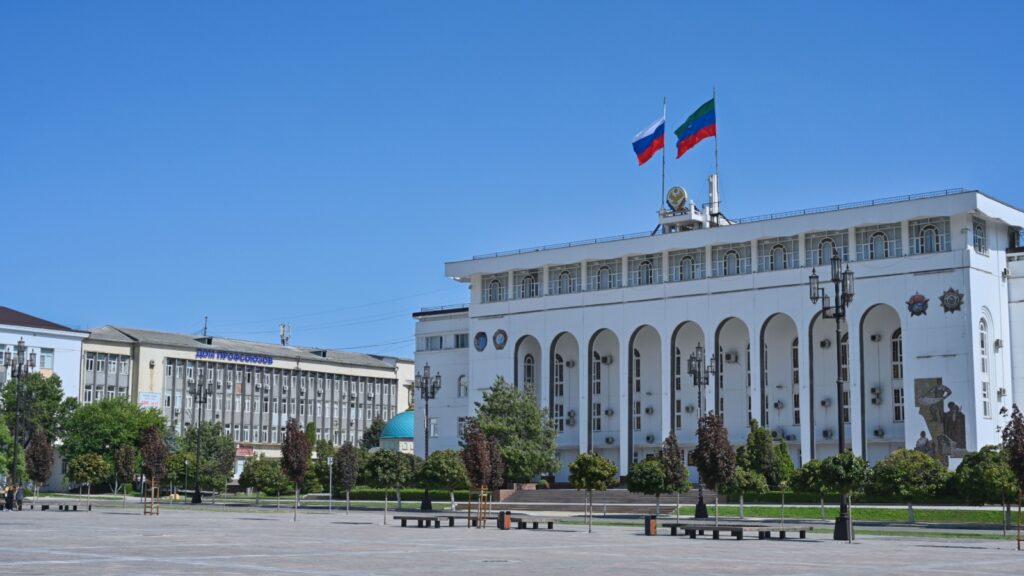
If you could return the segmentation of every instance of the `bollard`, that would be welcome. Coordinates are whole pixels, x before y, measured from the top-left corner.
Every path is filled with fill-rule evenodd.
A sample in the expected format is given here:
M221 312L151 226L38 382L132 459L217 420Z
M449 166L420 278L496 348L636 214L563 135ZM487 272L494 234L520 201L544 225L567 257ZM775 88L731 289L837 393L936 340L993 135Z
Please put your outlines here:
M657 517L653 515L646 515L644 521L644 534L647 536L652 536L656 535L657 531Z
M72 506L72 511L77 511L77 504Z
M511 526L511 516L509 512L505 511L499 511L498 517L497 526L500 530L510 530Z

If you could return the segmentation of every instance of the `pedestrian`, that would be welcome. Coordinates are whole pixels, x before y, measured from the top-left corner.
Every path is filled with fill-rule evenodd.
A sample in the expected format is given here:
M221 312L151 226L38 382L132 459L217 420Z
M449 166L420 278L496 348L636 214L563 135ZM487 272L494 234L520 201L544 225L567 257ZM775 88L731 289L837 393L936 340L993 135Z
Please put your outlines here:
M14 497L14 493L13 486L9 485L5 488L4 497L4 508L9 511L13 509Z
M19 484L16 488L15 496L16 506L18 511L22 510L23 501L24 497L24 489L23 485Z

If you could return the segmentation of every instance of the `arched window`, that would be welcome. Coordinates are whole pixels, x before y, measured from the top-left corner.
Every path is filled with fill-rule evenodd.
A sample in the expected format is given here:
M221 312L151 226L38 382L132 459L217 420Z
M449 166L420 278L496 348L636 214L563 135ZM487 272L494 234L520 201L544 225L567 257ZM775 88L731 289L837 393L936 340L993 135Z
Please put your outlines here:
M523 277L522 282L522 288L524 297L529 298L538 296L538 282L536 277L531 274Z
M774 271L787 269L786 250L781 244L777 244L771 249L770 258L770 270Z
M727 276L735 275L739 274L739 258L737 252L734 250L730 250L725 254L724 261L724 275Z
M800 425L800 405L799 382L799 346L798 337L792 341L791 350L792 389L791 390L792 398L793 420L794 425Z
M564 375L565 363L563 358L560 354L556 354L555 358L553 380L553 397L564 397Z
M637 393L641 392L641 356L638 349L634 348L632 352L633 356L633 370L634 392Z
M987 322L984 318L979 321L979 354L981 361L981 372L986 375L989 371L988 336Z
M463 397L468 395L468 381L466 375L460 375L457 381L457 397Z
M496 302L501 300L501 283L497 280L492 280L489 285L488 290L488 302Z
M871 236L869 246L869 259L880 259L889 257L889 248L887 236L882 232L876 232Z
M850 423L850 403L849 380L849 333L842 335L840 347L840 378L843 382L842 405L843 423Z
M817 265L820 266L829 265L831 262L833 253L835 249L835 243L831 238L826 238L819 242L818 250Z
M558 294L567 294L573 292L573 281L571 273L568 271L564 271L559 274L558 281Z
M638 284L645 285L653 284L654 281L653 266L650 260L644 260L639 265Z
M593 394L600 394L601 392L602 375L601 370L601 358L598 352L594 351L592 361L592 378Z
M893 380L902 380L903 376L903 360L902 337L901 329L897 329L892 335L891 342L891 372Z
M936 252L938 249L938 233L936 228L929 224L920 230L918 240L918 253L926 254Z
M681 280L686 281L694 279L694 261L692 257L686 256L680 260L680 272L679 276Z
M524 389L531 389L535 383L535 362L532 354L526 354L523 361L523 379Z
M976 221L974 225L974 245L975 251L981 254L987 254L987 244L986 231L984 223Z
M611 272L609 266L601 266L598 271L598 284L597 288L602 290L611 288Z

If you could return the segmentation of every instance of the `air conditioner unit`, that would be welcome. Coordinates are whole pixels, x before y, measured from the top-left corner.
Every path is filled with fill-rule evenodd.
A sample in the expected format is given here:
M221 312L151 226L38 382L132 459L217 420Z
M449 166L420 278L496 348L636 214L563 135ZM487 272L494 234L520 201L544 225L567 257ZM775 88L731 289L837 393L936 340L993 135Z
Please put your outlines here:
M878 405L882 404L882 402L881 398L877 397L873 397L870 402L874 405Z
M176 415L180 414L181 410L180 408L175 408L174 410L174 414Z
M796 436L793 434L786 434L785 436L785 440L788 441L794 441L796 440Z
M654 435L650 434L646 436L646 442L649 444L655 443L656 439Z
M353 421L349 421L348 423L348 427L350 428L354 427L354 423Z
M610 436L606 436L608 437L605 437L605 442L607 445L611 445L614 444L615 440L614 437Z
M569 368L571 368L575 367L576 363L574 360L569 360L565 362L565 366Z
M609 408L604 411L604 414L609 417L614 415L614 410L610 408Z
M688 413L692 413L695 409L696 408L692 405L688 405L685 407L685 411Z
M879 387L871 387L869 392L873 395L880 395L881 393L881 388Z
M830 429L824 429L822 432L822 436L827 439L832 438L833 434L832 430Z
M784 407L783 402L780 400L776 400L773 405L775 409L780 410Z
M301 389L300 390L300 395L304 396L306 392L307 391L303 388Z
M323 394L323 390L319 388L317 390L317 395L320 396Z
M290 390L289 389L288 385L283 385L281 388L282 392L286 393Z
M879 334L871 334L870 337L870 341L873 342L877 342L881 341L881 335Z
M601 356L600 360L602 364L606 364L607 365L612 363L613 361L613 356L611 355L604 355L606 356Z
M258 383L256 384L255 385L255 390L260 390L262 389L262 385Z
M370 392L366 393L367 399L371 399L371 401L374 397L374 393Z
M771 436L773 439L777 439L779 436L779 435L778 431L774 430L771 431Z
M820 405L825 408L829 408L831 404L831 400L829 398L825 398L820 401Z
M734 352L729 352L725 352L724 357L724 361L727 363L738 363L738 355Z
M880 427L878 427L873 432L875 437L879 438L883 438L885 434L884 428Z
M654 414L654 408L650 406L649 406L644 409L646 414L650 415Z
M826 338L826 339L821 340L819 343L820 348L825 349L826 349L830 348L831 344L830 340Z

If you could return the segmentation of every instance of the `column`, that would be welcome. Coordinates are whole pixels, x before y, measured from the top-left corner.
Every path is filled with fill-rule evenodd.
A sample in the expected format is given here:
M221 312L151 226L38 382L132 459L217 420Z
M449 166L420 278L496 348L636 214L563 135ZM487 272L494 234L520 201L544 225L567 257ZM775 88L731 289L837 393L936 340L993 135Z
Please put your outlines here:
M619 460L617 464L620 476L628 475L629 466L632 460L633 442L639 441L631 436L632 424L632 407L629 401L629 391L632 385L629 378L629 364L632 360L632 351L630 347L630 338L628 334L617 335L620 344L618 352L617 365L618 379L618 400L616 409L618 418L618 432Z

